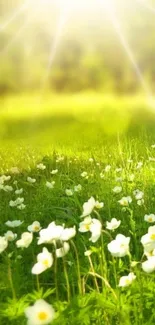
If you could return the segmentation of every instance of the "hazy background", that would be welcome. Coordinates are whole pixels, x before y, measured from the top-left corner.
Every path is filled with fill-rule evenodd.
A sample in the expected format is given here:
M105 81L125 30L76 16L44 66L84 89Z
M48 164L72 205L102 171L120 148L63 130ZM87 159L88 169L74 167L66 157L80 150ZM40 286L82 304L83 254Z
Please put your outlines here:
M107 12L101 4L105 0L86 0L72 1L72 6L68 5L67 1L41 0L37 1L31 0L20 14L9 25L5 27L5 23L20 7L25 2L22 0L0 0L0 93L19 92L36 90L46 83L50 90L54 90L58 92L74 92L86 90L121 93L134 93L138 91L142 91L140 82L117 33ZM115 10L123 35L129 44L148 86L154 91L155 83L155 1L143 0L114 0L110 11ZM47 74L51 53L53 53L52 64ZM66 20L62 24L62 16ZM154 6L154 12L150 8Z
M155 142L155 102L154 98L155 84L155 0L55 0L0 0L0 166L24 165L45 155L53 152L53 150L72 155L77 154L81 155L100 154L105 143L115 144L122 140L129 138L131 144L135 144L136 136L141 140L136 143L147 141Z

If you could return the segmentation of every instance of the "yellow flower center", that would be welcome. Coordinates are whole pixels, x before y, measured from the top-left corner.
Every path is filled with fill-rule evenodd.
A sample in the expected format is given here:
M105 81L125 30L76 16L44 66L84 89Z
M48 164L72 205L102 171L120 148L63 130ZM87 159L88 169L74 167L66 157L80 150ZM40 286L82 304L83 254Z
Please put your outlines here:
M128 279L125 280L126 285L130 284L130 280Z
M90 224L86 224L85 227L86 230L89 230L90 228Z
M43 265L47 266L48 267L49 266L49 262L48 259L46 259L43 261Z
M152 217L149 217L148 220L150 222L152 222Z
M39 226L35 226L34 229L36 231L38 231L40 229Z
M151 234L150 238L151 240L155 240L155 233L153 234Z
M43 312L39 312L38 315L38 319L42 321L46 320L48 318L48 314L46 312L42 311Z

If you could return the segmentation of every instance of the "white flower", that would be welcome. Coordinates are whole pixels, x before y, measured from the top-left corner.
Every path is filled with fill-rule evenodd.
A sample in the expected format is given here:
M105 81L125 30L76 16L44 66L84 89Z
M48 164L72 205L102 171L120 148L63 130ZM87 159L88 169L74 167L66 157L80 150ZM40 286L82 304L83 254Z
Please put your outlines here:
M52 322L55 317L55 311L52 306L42 299L40 299L36 301L34 305L25 309L25 314L28 320L28 321L27 325L46 325Z
M122 191L122 187L121 186L118 186L114 187L112 191L117 194L121 192Z
M120 226L121 222L122 221L115 219L117 218L112 218L112 219L109 223L107 220L106 225L106 229L110 230L114 230L118 228Z
M31 232L36 232L40 231L41 227L39 222L38 221L34 221L29 227L28 225L28 231Z
M22 247L20 248L25 248L29 247L29 246L31 243L33 239L33 237L32 233L28 232L25 232L21 235L21 239L16 242L16 245L18 248Z
M141 237L141 242L143 246L145 251L148 252L149 252L155 249L155 226L150 226L148 229L148 233Z
M96 201L95 203L95 207L96 209L100 209L104 207L104 203L102 202Z
M3 175L1 176L0 177L0 184L4 184L4 182L8 181L12 178L11 177L10 175L6 176L7 175Z
M99 238L101 236L102 226L101 222L97 219L93 218L93 219L89 216L85 218L79 225L79 231L83 233L90 231L92 235L90 239L89 240L93 242L96 242Z
M142 206L144 203L144 199L139 200L137 201L137 205Z
M89 240L94 243L100 238L102 230L102 226L101 222L97 219L93 218L92 221L91 225L90 226L90 231L92 235L91 236Z
M74 186L74 190L75 192L79 192L83 189L82 188L81 184L76 185L78 186Z
M19 195L23 193L23 188L19 189L18 188L15 192L16 195Z
M88 179L88 173L84 171L84 172L81 173L81 177L86 178L84 179Z
M153 273L151 272L155 271L155 256L152 256L147 259L149 260L146 260L146 261L142 263L142 267L143 271L145 271L147 273Z
M151 148L155 149L153 148L155 148L155 144L154 144L150 146L152 147Z
M46 166L42 163L38 164L37 165L37 169L44 170L46 169Z
M0 253L1 253L7 248L8 244L8 242L6 238L4 237L6 236L1 237L3 236L0 236Z
M3 190L6 192L10 192L13 191L13 187L8 185L4 185L6 186L3 186Z
M72 189L66 189L65 192L67 196L73 196L74 192Z
M57 174L58 173L58 169L54 169L56 170L52 170L51 173L53 175Z
M155 159L154 157L153 157L149 157L149 161L153 161L154 163Z
M18 220L10 221L10 220L5 223L8 227L12 228L19 227L22 223L23 225L23 221Z
M15 207L19 205L23 204L24 200L24 198L19 198L21 197L17 198L14 202L12 199L9 203L10 208L11 207Z
M18 197L15 202L16 202L16 205L20 205L24 202L24 198L22 197Z
M17 208L17 209L22 210L24 210L26 207L26 205L22 203L23 204L18 205Z
M125 237L124 235L120 234L119 233L116 237L116 239L112 241L108 244L108 249L112 255L112 256L117 257L123 257L129 254L129 249L130 237Z
M39 236L40 236L38 241L38 245L45 243L50 243L48 244L52 243L57 240L60 240L60 237L64 228L63 226L56 225L55 222L51 222L53 223L50 223L46 229L42 229L39 234Z
M52 266L53 262L53 257L52 253L51 253L47 250L48 249L44 247L41 254L40 252L37 256L37 263L33 266L32 270L32 274L40 274Z
M76 230L75 225L74 227L66 228L63 229L60 236L60 240L63 241L67 241L73 238L76 234Z
M7 231L4 235L7 241L13 241L17 238L17 234L12 232L13 231Z
M144 216L144 220L150 223L154 223L155 221L155 215L153 214L149 214L151 215L146 215Z
M56 250L56 254L57 258L60 258L64 256L69 252L70 246L68 242L64 242L62 247L57 249Z
M46 181L46 187L50 189L53 189L55 184L55 181L50 182Z
M84 255L88 257L92 254L92 251L90 250L88 250L84 252Z
M107 165L105 168L105 172L109 172L111 169L111 165Z
M35 178L27 177L27 181L32 184L33 184L37 181L36 180Z
M128 274L128 276L122 276L120 279L119 283L119 287L125 287L131 285L131 284L136 278L135 274L131 272L131 273Z
M119 204L123 206L128 206L130 202L131 203L132 202L132 198L129 196L125 197L121 197L123 198L117 202L121 203Z
M144 195L145 194L141 191L137 189L138 190L134 190L133 193L134 195L136 200L142 200Z
M99 209L103 207L104 206L103 202L99 203L101 202L95 201L95 200L92 196L88 201L83 204L83 210L82 217L85 217L90 215L94 209L95 208Z
M89 162L92 162L90 163L94 162L94 159L93 158L89 158Z
M88 217L85 217L83 221L79 224L79 231L83 233L90 231L90 227L92 222L92 220L91 216L86 216Z

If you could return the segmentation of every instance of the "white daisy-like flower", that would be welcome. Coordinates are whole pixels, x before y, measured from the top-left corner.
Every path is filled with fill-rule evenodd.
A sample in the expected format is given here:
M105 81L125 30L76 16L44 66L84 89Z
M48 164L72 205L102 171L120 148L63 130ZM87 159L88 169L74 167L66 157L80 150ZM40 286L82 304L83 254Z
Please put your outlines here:
M151 214L147 215L147 213L144 217L144 219L146 222L153 223L155 222L155 214Z
M40 252L37 256L37 263L33 266L32 270L32 274L40 274L42 273L52 266L53 262L53 257L52 253L49 252L47 248L44 247L41 254Z
M69 251L70 250L70 246L68 242L63 242L63 246L61 248L57 248L56 251L56 256L57 258L61 258L65 256Z
M23 204L18 205L17 208L17 209L22 210L24 210L26 207L26 205L22 203Z
M8 227L13 228L18 227L23 224L23 221L19 220L15 220L11 221L9 220L5 223Z
M112 255L112 256L117 257L123 257L129 254L129 249L130 237L125 237L124 235L120 234L119 233L116 237L116 239L111 241L108 245L108 249Z
M136 279L136 275L132 272L130 273L126 276L122 276L119 281L119 287L126 287L132 284L132 282Z
M81 177L87 179L88 179L88 173L84 171L84 172L81 173Z
M67 196L73 196L74 192L72 189L66 189L65 192Z
M37 169L41 170L45 170L46 168L46 166L42 163L38 164L37 165Z
M34 184L36 181L36 179L31 177L27 177L27 181L32 184Z
M19 189L18 188L15 192L16 195L19 195L23 193L23 188Z
M53 175L57 174L58 173L58 169L54 169L56 170L52 170L51 173Z
M109 223L107 220L106 225L106 229L110 230L114 230L118 228L120 226L121 222L121 220L117 220L116 218L112 218L112 219Z
M147 273L151 273L155 271L155 256L152 256L148 257L148 261L147 259L146 261L142 263L142 267L143 271Z
M85 218L84 219L79 225L79 230L82 234L83 233L90 231L91 232L91 236L89 240L93 242L96 242L99 238L101 235L102 229L102 225L100 221L98 219L92 218L89 216Z
M32 233L28 232L24 232L21 236L21 239L16 242L16 246L19 248L28 248L31 243L33 239L33 237Z
M0 253L1 253L7 248L8 244L8 242L5 236L0 236Z
M7 231L4 235L7 241L13 241L17 238L17 234L12 232L13 231Z
M49 182L50 181L46 181L46 187L50 189L53 189L55 184L55 181Z
M42 229L41 228L40 222L36 221L35 221L30 225L29 225L27 229L28 229L29 232L38 232Z
M105 168L105 171L106 173L110 171L111 169L111 165L107 165Z
M120 186L115 186L112 191L117 194L121 192L122 192L122 187Z
M36 301L34 305L26 308L25 310L25 314L28 320L28 321L27 325L45 325L49 324L54 320L55 316L55 311L53 307L44 300L42 299L40 299Z
M125 197L121 197L123 198L117 202L119 202L121 206L125 206L125 207L129 205L132 201L132 198L129 196Z
M79 192L83 189L82 188L81 184L76 185L78 186L74 186L74 190L75 192Z

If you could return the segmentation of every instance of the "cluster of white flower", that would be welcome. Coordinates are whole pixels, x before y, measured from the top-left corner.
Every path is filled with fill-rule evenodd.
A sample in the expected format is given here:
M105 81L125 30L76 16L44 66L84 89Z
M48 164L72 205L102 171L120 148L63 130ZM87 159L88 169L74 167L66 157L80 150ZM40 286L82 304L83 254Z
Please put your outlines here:
M143 196L144 198L144 193L138 189L137 189L133 191L133 196L134 194L136 201L137 199L137 204L140 206L144 204L144 200Z
M73 196L74 192L81 192L82 188L81 184L79 184L73 187L75 188L72 189L66 189L65 192L67 196Z
M18 197L17 199L13 201L12 199L9 203L10 208L11 207L16 207L20 210L21 210L25 209L26 205L22 202L24 202L24 198L22 197Z

